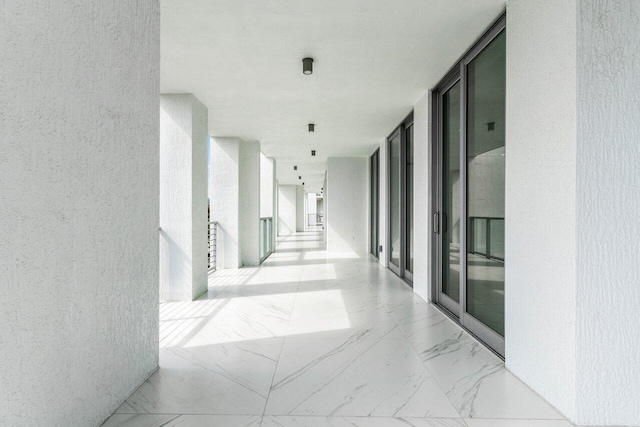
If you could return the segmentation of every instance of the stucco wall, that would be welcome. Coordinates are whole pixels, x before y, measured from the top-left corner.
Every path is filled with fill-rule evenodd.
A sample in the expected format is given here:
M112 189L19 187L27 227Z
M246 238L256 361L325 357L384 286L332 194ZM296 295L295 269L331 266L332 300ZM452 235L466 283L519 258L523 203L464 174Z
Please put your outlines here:
M259 265L259 229L260 207L260 143L257 141L243 141L240 145L240 169L239 173L240 185L239 206L240 224L240 236L242 259L242 265L247 266L255 266Z
M580 0L578 5L577 112L577 195L576 199L577 261L577 384L578 395L576 419L579 423L618 425L640 425L640 242L640 49L640 2L633 0L602 0L597 2Z
M506 159L505 282L506 364L521 379L568 416L575 417L576 347L575 340L576 290L575 246L576 212L576 0L551 1L545 0L513 0L508 3L507 14Z
M379 169L380 173L379 178L379 237L379 245L382 245L383 249L378 258L380 264L384 266L388 266L388 253L387 255L388 245L387 209L388 173L387 175L388 163L388 153L386 137L380 141L379 156Z
M207 108L191 94L161 95L160 111L160 301L189 301L196 298L207 290L207 166Z
M236 138L211 138L211 169L209 189L209 194L211 206L211 221L218 221L218 235L217 268L237 268L241 266L239 203L240 187L239 169L240 157L240 140Z
M0 187L0 377L0 425L97 426L158 367L158 280L159 2L148 0L108 2L53 2L42 0L3 1L0 11L0 83Z
M296 186L292 185L278 185L278 226L277 230L278 236L287 236L295 233L296 229Z
M414 161L413 222L414 256L413 289L422 299L429 300L431 292L430 265L430 246L432 237L429 192L431 167L429 151L431 141L428 134L429 130L430 100L431 93L427 91L417 102L414 106L414 142L413 153Z
M368 199L369 195L368 178L368 157L347 157L345 158L329 158L327 162L327 183L330 190L326 195L327 201L327 247L329 253L348 252L366 254L368 250Z

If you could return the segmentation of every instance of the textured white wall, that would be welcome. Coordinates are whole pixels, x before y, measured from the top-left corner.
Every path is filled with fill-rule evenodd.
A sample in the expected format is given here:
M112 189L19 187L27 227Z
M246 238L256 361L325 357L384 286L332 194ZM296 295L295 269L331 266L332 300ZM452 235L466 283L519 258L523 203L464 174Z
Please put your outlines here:
M431 92L426 92L417 102L414 106L414 148L413 152L414 162L413 220L414 228L413 238L414 242L414 258L413 289L420 297L428 301L431 295L430 262L430 251L432 234L430 214L431 210L429 189L431 184L430 176L431 172L430 153L429 154L431 139L429 138L430 104Z
M640 3L636 0L605 0L595 1L580 0L578 8L577 113L577 195L576 202L577 258L577 388L578 394L576 421L585 424L640 425L640 166L640 30Z
M274 194L277 189L275 186L275 162L273 158L269 158L260 152L260 217L275 217L274 212L274 203L275 199Z
M211 207L211 221L218 221L218 237L217 268L239 268L241 264L240 234L239 223L239 206L240 184L239 172L240 156L240 140L236 138L211 138L211 158L209 194Z
M240 232L240 236L242 260L242 265L247 266L258 266L260 261L259 252L259 229L260 207L260 143L257 141L244 141L240 143L240 169L239 174L240 192L239 196Z
M288 236L296 232L296 186L292 185L278 185L278 236Z
M330 189L329 193L325 195L328 202L327 211L327 248L329 253L349 252L366 254L368 250L368 200L369 196L368 157L347 157L343 158L327 158L327 183Z
M160 106L160 279L160 301L189 301L196 298L207 290L207 165L207 108L191 94L161 95Z
M506 332L506 362L509 369L569 417L575 417L576 348L575 341L576 289L575 208L576 192L576 0L511 0L507 7L506 166L505 264Z
M327 233L328 225L327 221L328 201L327 197L328 193L327 173L325 170L325 176L323 182L323 224L324 222L323 230L324 248L327 249Z
M301 186L296 186L296 231L300 232L305 230L306 200L305 192L304 187L300 185Z
M2 2L0 10L0 50L3 56L0 71L0 183L0 421L0 425L97 426L158 367L158 277L159 3L151 0L60 2L23 0Z

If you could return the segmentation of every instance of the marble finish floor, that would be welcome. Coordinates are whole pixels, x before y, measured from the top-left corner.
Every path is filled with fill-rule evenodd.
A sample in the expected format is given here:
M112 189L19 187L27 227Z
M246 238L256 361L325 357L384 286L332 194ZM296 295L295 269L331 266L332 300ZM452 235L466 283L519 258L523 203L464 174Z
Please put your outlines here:
M160 311L160 368L105 422L104 426L156 427L163 426L249 426L253 427L324 426L558 427L572 426L561 415L505 369L502 361L464 332L438 310L415 295L401 280L369 257L352 255L328 256L322 248L322 233L313 231L278 239L277 251L259 267L217 271L211 275L209 293L195 302L161 303Z

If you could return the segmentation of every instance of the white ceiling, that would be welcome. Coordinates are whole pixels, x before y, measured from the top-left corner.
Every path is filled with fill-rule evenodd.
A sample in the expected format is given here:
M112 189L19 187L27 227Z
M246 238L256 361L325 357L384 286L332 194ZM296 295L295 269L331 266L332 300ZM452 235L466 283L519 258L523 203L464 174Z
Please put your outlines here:
M307 191L321 191L327 156L368 156L411 110L413 104L428 89L432 88L470 45L504 9L505 0L166 0L162 0L161 61L161 93L193 93L209 108L209 128L211 136L236 136L246 140L261 140L262 153L277 159L277 173L280 184L298 184L304 181ZM307 56L314 57L314 74L303 76L301 59ZM316 123L316 133L307 133L307 123ZM309 156L312 149L316 149L317 157Z

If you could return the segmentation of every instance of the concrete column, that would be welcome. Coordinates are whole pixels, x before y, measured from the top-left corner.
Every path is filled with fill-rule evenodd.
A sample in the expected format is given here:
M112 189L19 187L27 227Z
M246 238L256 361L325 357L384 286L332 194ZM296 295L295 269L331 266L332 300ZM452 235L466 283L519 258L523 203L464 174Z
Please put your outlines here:
M272 217L272 244L275 245L276 226L277 214L277 191L276 170L276 163L275 159L266 157L264 154L260 154L260 217Z
M431 242L434 235L431 229L431 201L429 188L431 184L431 159L430 154L431 140L428 134L430 117L432 116L430 106L431 92L426 92L414 106L414 139L413 150L414 164L419 166L413 168L414 179L413 200L413 227L414 255L413 290L424 300L430 300L431 294L431 262L426 262L431 259ZM380 164L382 169L385 162L381 157ZM381 209L386 209L386 203L381 203Z
M260 196L260 143L256 141L244 141L240 143L239 182L240 191L239 196L239 217L241 252L241 260L243 266L256 266L260 264L259 249Z
M323 183L323 221L324 227L323 234L324 244L325 250L328 246L328 237L327 233L328 227L328 188L327 175L327 171L325 171L325 175Z
M578 425L640 425L640 342L639 287L640 257L638 214L640 207L640 153L638 149L640 106L637 96L640 92L639 31L640 3L634 0L568 1L513 0L508 3L507 46L506 269L506 364L513 372Z
M297 190L295 185L278 185L278 236L287 236L296 232L296 204Z
M329 253L352 253L367 254L368 248L368 157L347 157L345 158L329 158L327 162L327 184L330 190L325 192L327 219L327 249Z
M241 262L239 215L240 181L239 176L240 152L240 138L211 138L211 158L209 191L211 220L218 222L217 246L217 269L232 268L240 268Z
M161 95L160 104L160 299L164 301L181 301L192 300L207 291L207 152L207 135L208 131L207 108L191 94Z
M307 208L307 218L311 218L312 216L312 224L315 224L315 216L317 213L317 200L316 193L306 193L306 197L305 200ZM304 224L308 224L308 220Z
M305 230L305 192L303 186L299 185L300 186L296 186L296 231L301 232Z

